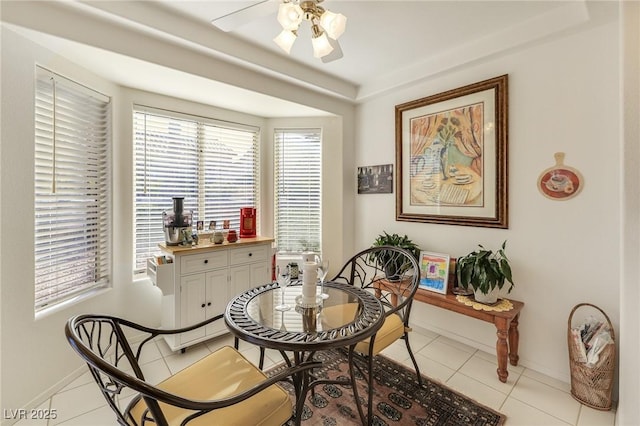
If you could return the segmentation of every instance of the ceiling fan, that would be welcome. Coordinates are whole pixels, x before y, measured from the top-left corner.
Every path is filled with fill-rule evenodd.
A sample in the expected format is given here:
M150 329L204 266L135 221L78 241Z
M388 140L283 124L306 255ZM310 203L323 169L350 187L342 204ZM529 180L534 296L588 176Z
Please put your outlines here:
M297 37L297 31L302 21L307 20L311 26L314 57L319 58L326 63L342 58L343 52L337 40L345 31L347 17L341 14L332 12L319 5L324 0L263 0L213 20L212 24L224 31L230 31L251 21L275 13L277 3L277 19L282 27L282 32L272 40L288 54Z

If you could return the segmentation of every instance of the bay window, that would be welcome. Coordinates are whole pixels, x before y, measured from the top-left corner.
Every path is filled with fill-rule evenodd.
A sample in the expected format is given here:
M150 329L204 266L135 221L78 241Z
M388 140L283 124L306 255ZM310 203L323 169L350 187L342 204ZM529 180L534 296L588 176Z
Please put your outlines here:
M320 128L311 128L307 129L275 129L274 135L275 213L275 228L277 248L280 254L289 253L295 254L305 251L314 251L319 252L321 247L321 173L322 133Z
M73 298L86 292L109 285L110 263L110 128L111 102L109 97L38 66L36 74L35 107L34 197L35 231L35 312L40 311Z
M135 178L135 272L144 272L147 257L154 255L158 250L157 244L164 242L162 223L162 211L172 211L172 197L184 197L184 209L193 211L193 221L203 221L207 224L214 219L220 226L223 220L230 220L231 229L240 230L240 207L255 207L258 203L259 175L259 128L251 126L215 120L141 106L135 106L134 111Z

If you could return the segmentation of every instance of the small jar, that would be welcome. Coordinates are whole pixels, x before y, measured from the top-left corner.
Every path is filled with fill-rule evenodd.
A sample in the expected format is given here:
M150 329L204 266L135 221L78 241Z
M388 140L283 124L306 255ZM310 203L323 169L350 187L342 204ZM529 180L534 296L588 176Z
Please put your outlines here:
M213 235L213 242L216 244L222 244L224 240L224 237L222 232L220 231L215 231Z
M237 236L237 232L234 230L229 230L227 237L227 241L230 243L232 243L236 242L238 238Z
M298 279L299 277L299 267L297 263L293 262L292 262L287 265L288 272L291 279Z

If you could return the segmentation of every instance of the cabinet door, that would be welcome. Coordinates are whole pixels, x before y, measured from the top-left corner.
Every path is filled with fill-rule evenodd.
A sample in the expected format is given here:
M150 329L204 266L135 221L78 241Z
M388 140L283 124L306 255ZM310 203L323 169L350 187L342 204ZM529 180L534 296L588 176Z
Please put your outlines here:
M269 262L259 262L250 265L251 269L251 288L269 283L271 281L270 266Z
M205 274L195 274L181 278L181 322L180 326L183 327L206 320L206 306L205 301L206 297ZM205 337L205 328L200 328L181 335L181 344L189 341Z
M227 269L216 271L206 273L206 317L210 318L224 313L229 298L228 293L228 280ZM206 326L206 335L218 335L227 331L225 323L222 318Z
M230 268L229 273L230 278L228 300L237 295L251 288L252 288L251 281L251 264L246 264L248 265L234 267Z
M236 295L255 287L266 284L270 282L269 263L267 262L256 262L230 268L230 293L227 298L230 299Z

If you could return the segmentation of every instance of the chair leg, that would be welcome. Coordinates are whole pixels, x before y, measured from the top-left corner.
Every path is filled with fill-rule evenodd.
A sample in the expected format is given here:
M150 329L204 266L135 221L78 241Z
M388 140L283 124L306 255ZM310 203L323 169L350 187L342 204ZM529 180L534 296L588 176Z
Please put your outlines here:
M413 363L417 377L418 382L421 387L423 384L423 380L418 366L414 355L410 346L409 339L409 335L406 331L403 337L403 338L405 342L408 352Z
M262 370L264 365L265 352L265 348L264 347L260 347L260 354L259 365L259 369Z
M376 336L374 334L370 339L368 362L368 410L367 420L369 425L373 425L373 396L374 392L373 377L373 361L374 357L373 352L374 341Z
M265 349L264 347L260 347L260 351L259 366L258 366L260 370L262 370L264 365ZM234 347L237 351L239 348L239 338L235 336L234 341Z

